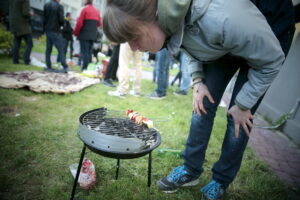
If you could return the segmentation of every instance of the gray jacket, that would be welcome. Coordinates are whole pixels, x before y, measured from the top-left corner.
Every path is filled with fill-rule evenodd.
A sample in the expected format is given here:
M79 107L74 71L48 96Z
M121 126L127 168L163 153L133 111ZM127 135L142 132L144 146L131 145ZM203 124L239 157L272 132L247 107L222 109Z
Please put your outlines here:
M193 79L199 77L205 77L202 66L206 62L218 59L225 55L229 55L244 58L251 67L248 74L248 81L244 85L237 96L235 101L241 108L248 109L252 108L258 100L266 91L278 73L285 59L284 54L278 41L264 17L250 0L192 0L191 5L189 0L185 0L186 4L190 6L188 11L186 11L185 16L181 21L181 25L176 27L176 32L172 32L168 44L168 48L171 53L176 53L181 47L190 57L189 69ZM172 22L168 23L160 23L164 30L171 30ZM168 12L163 11L164 7L159 4L157 12L165 12L163 19L167 19ZM182 8L177 10L181 13L177 16L182 16ZM158 0L161 2L167 0ZM179 20L177 19L177 25Z

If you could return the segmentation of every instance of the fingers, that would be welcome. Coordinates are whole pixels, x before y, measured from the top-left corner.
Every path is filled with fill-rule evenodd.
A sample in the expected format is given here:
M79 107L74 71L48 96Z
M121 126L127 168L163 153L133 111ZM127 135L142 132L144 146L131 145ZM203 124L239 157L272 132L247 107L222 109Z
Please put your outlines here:
M244 124L243 122L242 126L244 130L248 136L249 137L250 136L250 132L245 122Z
M198 114L200 117L201 115L201 111L206 114L207 114L207 113L202 103L198 103L197 101L193 103L194 112Z
M205 114L207 114L207 112L202 102L202 100L200 104L199 102L199 107L201 111Z
M205 114L207 114L207 112L204 106L203 101L203 97L199 97L198 99L194 100L194 111L195 109L197 114L198 113L201 117L201 111Z
M204 112L203 109L204 107L202 102L203 100L203 96L199 95L197 91L196 94L194 92L193 106L195 114L196 112L200 117L201 115L201 111L203 111L205 114L206 112L206 111Z
M227 116L232 116L233 118L230 108L227 113Z
M211 103L215 103L214 100L209 92L208 91L208 95L207 93L206 95L208 99Z
M240 124L238 123L234 123L235 133L235 137L238 138L239 136L239 130Z
M230 108L228 112L228 116L230 116L233 118L234 124L234 129L236 138L240 137L239 136L239 129L241 125L243 129L244 130L246 135L249 137L250 135L251 130L253 126L252 120L254 117L250 112L250 110L246 110L246 111L241 110L236 106L234 106Z
M197 101L193 101L194 114L195 113L196 113L201 116L201 111L200 113L199 107Z
M252 129L253 125L251 121L249 120L251 119L247 119L246 124L250 129Z
M204 95L203 97L199 97L199 99L195 100L193 103L194 111L200 115L201 115L201 111L205 114L207 114L207 112L203 103L203 99ZM208 95L205 95L211 103L214 103L214 101L210 94L206 94Z
M201 115L201 112L205 114L207 114L207 112L203 103L204 96L205 97L207 97L209 102L211 103L215 103L214 100L211 95L207 88L204 84L197 84L197 88L194 88L194 97L193 104L194 112L195 112L200 115Z

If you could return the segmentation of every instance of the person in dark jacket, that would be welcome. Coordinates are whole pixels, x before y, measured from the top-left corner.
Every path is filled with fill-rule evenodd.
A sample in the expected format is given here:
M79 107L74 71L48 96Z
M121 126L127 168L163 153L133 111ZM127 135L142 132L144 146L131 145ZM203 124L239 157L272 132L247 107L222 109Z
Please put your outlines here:
M63 39L64 39L63 48L65 57L66 59L67 50L69 45L70 51L70 58L72 61L73 55L73 28L71 26L70 21L72 20L71 13L67 11L65 21L62 31ZM60 60L60 54L58 54L57 58L57 62L61 61Z
M300 1L298 0L299 1L295 1L294 4L295 18L295 22L298 23L300 22Z
M111 57L107 66L106 72L105 75L103 82L104 85L111 87L117 87L113 84L113 80L117 80L117 76L116 75L119 64L119 55L120 45L118 44L114 44L112 52Z
M102 29L98 29L97 34L96 40L94 41L93 48L93 55L95 58L96 59L96 63L100 62L99 61L98 57L98 53L102 51L102 45L103 47L102 41L103 35L103 31Z
M101 20L100 13L92 4L93 0L87 0L86 5L82 10L76 24L74 32L74 35L79 39L80 43L80 50L83 61L82 71L87 69L87 67L91 59L93 44L97 37L97 27L101 27L102 23Z
M25 50L23 58L26 65L30 64L30 58L31 50L33 46L32 37L32 32L30 22L30 11L29 0L10 0L9 5L9 19L10 29L12 33L14 36L13 49L12 47L13 63L15 64L19 64L19 51L21 44L23 38L26 44Z
M63 6L59 4L60 0L49 0L44 6L44 30L46 34L47 39L46 42L46 61L47 69L44 71L54 71L51 67L51 54L53 45L56 47L60 56L60 61L63 67L63 72L67 72L68 71L68 67L66 63L65 56L63 49L63 45L64 41L62 34L61 28L64 24L64 11Z

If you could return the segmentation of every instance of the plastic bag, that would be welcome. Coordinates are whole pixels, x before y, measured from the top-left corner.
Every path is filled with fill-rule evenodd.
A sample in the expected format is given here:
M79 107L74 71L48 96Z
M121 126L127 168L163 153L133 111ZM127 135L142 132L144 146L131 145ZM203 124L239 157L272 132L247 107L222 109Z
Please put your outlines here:
M87 68L87 69L82 72L81 74L88 77L93 78L101 78L102 65L101 63L93 64L95 63L90 63Z
M96 175L95 168L91 160L84 158L81 169L78 181L79 184L83 189L88 190L92 188L95 185L96 181ZM74 178L76 177L77 167L78 169L78 164L74 164L70 165L70 170Z

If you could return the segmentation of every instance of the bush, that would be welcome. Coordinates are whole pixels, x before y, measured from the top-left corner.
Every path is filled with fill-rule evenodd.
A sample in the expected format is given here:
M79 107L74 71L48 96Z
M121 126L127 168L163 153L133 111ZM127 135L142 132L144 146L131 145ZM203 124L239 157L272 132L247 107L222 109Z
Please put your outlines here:
M11 54L11 51L13 43L13 36L10 32L6 31L6 30L1 24L0 27L0 54L9 55Z

